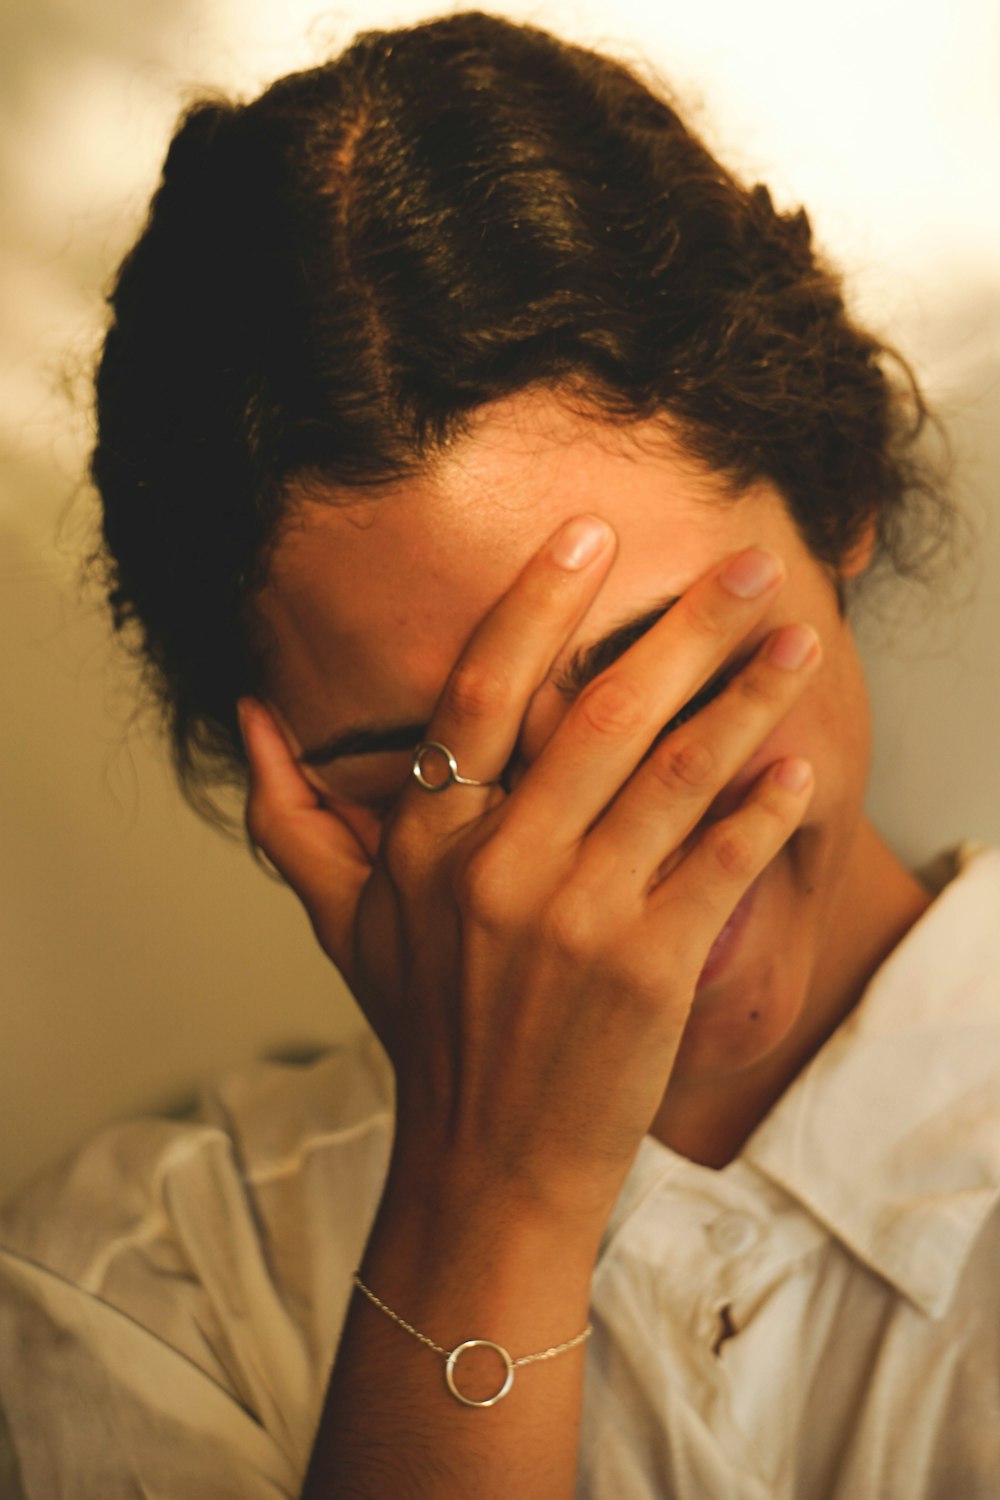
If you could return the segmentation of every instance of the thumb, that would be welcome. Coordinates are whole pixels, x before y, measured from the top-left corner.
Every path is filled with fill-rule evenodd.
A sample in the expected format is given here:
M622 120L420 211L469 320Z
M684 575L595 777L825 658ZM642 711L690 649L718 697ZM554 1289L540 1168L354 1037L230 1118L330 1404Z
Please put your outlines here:
M247 696L236 705L251 775L245 821L250 839L263 851L303 902L321 944L350 984L349 972L355 917L361 892L371 872L371 862L351 830L336 814L323 806L300 769L274 717L261 701Z

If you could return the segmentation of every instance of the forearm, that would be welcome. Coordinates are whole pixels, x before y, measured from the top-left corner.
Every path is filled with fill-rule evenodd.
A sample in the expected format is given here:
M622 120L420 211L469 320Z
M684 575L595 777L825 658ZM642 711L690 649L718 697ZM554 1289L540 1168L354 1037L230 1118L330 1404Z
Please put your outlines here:
M260 708L244 714L253 773L247 828L301 895L320 940L364 1006L396 1072L399 1132L387 1192L361 1271L381 1301L440 1348L428 1346L358 1294L352 1304L315 1445L303 1500L569 1499L573 1489L582 1388L583 1347L517 1368L510 1394L489 1410L471 1409L444 1385L445 1352L471 1339L492 1340L518 1359L569 1341L586 1326L589 1284L601 1231L641 1141L663 1103L705 965L736 908L803 818L813 789L809 764L788 755L772 759L723 817L711 813L795 703L821 654L814 633L793 624L769 638L759 634L784 575L777 557L754 546L717 563L617 660L589 682L508 794L500 781L537 695L591 604L611 560L610 532L593 518L577 517L555 533L473 634L429 718L425 746L459 746L462 763L478 773L435 797L411 777L368 859L344 822L322 804L272 719ZM483 1370L481 1350L461 1359L467 1394L493 1393L503 1382L504 1364ZM747 650L743 666L688 724L685 709ZM707 1061L696 1064L711 1079L716 1049L709 1020Z
M516 1366L510 1393L491 1408L464 1406L445 1385L445 1357L424 1345L356 1291L349 1310L301 1500L434 1500L475 1495L477 1499L570 1500L574 1487L586 1343L547 1360ZM475 1337L501 1344L514 1360L567 1342L587 1326L590 1281L600 1227L572 1227L514 1207L509 1199L482 1185L458 1190L442 1181L406 1187L390 1181L361 1269L363 1280L387 1305L446 1351ZM454 1380L463 1394L481 1400L495 1394L504 1381L504 1362L490 1350L474 1350L460 1357Z

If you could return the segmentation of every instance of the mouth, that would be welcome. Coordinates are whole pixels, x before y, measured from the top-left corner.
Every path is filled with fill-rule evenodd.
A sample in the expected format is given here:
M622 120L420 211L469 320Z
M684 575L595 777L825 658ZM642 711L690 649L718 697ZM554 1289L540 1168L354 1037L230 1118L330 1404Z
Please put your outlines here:
M721 975L734 957L751 918L760 882L764 875L759 875L739 900L711 946L696 984L696 990L711 983Z

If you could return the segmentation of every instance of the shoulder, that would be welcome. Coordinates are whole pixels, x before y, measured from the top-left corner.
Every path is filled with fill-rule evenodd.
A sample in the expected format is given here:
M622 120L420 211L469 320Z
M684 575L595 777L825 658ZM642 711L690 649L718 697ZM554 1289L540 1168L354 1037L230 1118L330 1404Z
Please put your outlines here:
M118 1494L110 1480L123 1478L122 1431L136 1436L135 1462L162 1456L180 1494L193 1492L177 1465L190 1459L197 1475L226 1475L213 1495L296 1494L326 1376L351 1292L351 1271L360 1258L381 1191L392 1135L392 1073L375 1043L367 1039L306 1064L261 1064L228 1077L204 1092L198 1108L182 1120L138 1120L110 1127L20 1195L0 1219L0 1398L34 1473L66 1475L80 1463L82 1433L99 1482L86 1493ZM56 1493L46 1479L30 1493ZM107 1443L96 1439L102 1420L108 1424Z
M933 897L931 904L874 976L860 1014L880 1009L893 997L902 1008L902 1019L912 1015L914 989L929 1009L936 1006L943 1021L954 1022L953 997L972 1006L976 995L993 1011L1000 981L1000 849L967 842L924 867L918 875Z
M392 1074L377 1044L367 1036L305 1063L260 1062L205 1086L194 1109L179 1118L138 1118L106 1127L73 1154L38 1177L0 1214L0 1245L94 1290L99 1289L111 1260L184 1218L185 1203L194 1198L203 1209L205 1194L254 1200L283 1191L287 1201L307 1181L333 1200L356 1201L365 1173L376 1173L392 1126Z

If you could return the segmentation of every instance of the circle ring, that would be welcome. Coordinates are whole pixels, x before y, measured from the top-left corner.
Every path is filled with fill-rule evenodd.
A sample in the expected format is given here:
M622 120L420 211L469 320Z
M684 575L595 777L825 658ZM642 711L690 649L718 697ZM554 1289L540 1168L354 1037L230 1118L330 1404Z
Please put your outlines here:
M496 781L486 781L465 777L459 773L456 758L449 748L440 742L420 742L413 751L412 774L422 788L433 793L444 791L452 784L474 787L487 787L500 784ZM423 762L428 752L439 752L444 758L448 767L448 774L445 779L437 782L429 780L425 775L423 769Z
M515 1371L514 1362L505 1348L491 1341L476 1338L465 1341L452 1350L447 1359L445 1372L448 1389L457 1400L466 1405L478 1408L490 1408L507 1396L513 1384ZM454 1377L455 1367L459 1358L465 1351L479 1347L491 1349L500 1355L505 1367L505 1377L502 1385L495 1395L485 1400L475 1400L464 1395L457 1388Z

